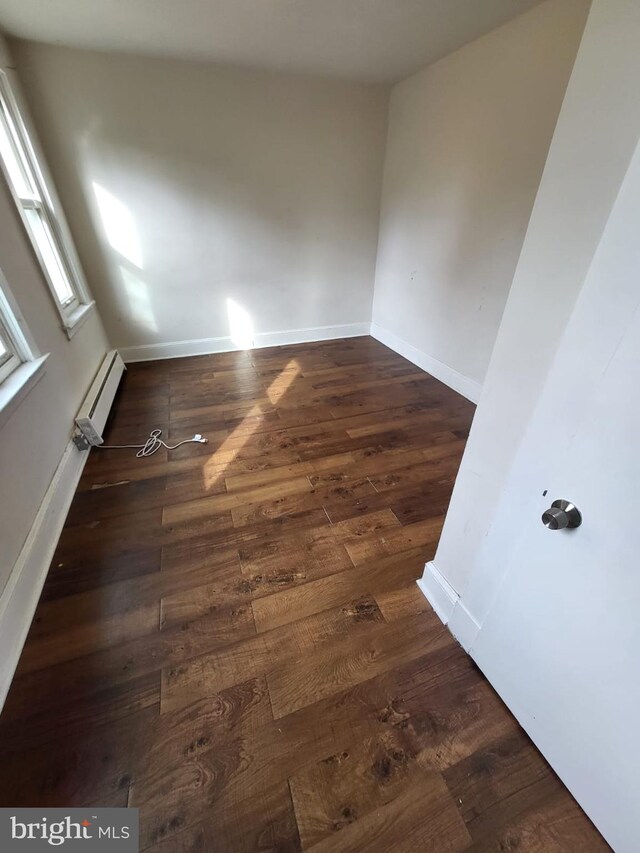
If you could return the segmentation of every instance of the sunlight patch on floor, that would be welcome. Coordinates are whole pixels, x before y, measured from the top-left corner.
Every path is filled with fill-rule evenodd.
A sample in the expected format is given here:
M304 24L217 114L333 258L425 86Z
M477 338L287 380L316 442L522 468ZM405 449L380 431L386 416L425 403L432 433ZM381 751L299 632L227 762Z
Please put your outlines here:
M256 431L265 415L260 404L256 404L248 411L243 420L207 460L203 466L203 482L205 489L211 489L225 473L229 464L235 459ZM267 396L272 405L277 405L300 374L301 370L299 363L293 358L272 382L266 390ZM238 443L238 435L242 434L242 440Z

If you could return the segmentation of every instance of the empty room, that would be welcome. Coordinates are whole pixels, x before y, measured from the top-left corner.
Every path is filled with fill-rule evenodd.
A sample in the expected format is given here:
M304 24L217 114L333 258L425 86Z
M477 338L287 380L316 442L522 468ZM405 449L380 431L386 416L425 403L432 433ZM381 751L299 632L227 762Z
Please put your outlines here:
M640 845L640 738L638 734L640 555L640 2L626 0L0 0L0 851L89 850L160 853L283 851L636 853Z

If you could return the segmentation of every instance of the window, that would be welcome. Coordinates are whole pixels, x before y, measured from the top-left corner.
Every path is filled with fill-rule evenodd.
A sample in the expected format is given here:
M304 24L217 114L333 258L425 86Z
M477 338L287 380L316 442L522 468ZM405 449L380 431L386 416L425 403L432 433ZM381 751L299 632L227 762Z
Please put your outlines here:
M4 276L0 269L0 427L40 379L44 373L48 356L40 354L26 326Z
M6 177L61 317L66 330L71 329L86 311L89 301L76 267L72 259L72 250L63 238L60 223L24 124L5 73L0 71L0 156Z
M19 354L6 328L2 318L0 316L0 383L9 376L22 362Z
M7 379L10 374L25 362L34 359L34 348L29 343L26 338L18 318L17 306L12 305L10 292L5 279L0 270L0 383Z

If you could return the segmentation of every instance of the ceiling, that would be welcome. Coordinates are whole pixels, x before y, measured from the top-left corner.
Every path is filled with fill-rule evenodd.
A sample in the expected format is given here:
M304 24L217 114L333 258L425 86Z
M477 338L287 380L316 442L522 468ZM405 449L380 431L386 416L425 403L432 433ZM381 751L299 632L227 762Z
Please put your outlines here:
M73 47L193 59L255 68L315 74L369 82L393 83L535 6L541 0L0 0L0 26L8 35Z

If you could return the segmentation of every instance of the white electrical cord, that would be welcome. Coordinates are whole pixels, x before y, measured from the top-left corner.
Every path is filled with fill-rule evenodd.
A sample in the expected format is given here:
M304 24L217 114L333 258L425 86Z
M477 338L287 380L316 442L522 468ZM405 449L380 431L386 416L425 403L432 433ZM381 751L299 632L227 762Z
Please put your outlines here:
M137 458L144 458L152 455L163 446L168 450L173 450L187 443L207 443L208 439L199 434L194 435L192 438L184 440L174 445L169 445L160 438L162 431L161 429L153 429L145 443L141 445L95 445L100 449L138 449Z

